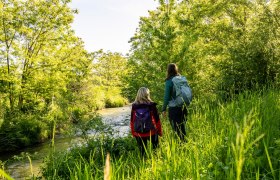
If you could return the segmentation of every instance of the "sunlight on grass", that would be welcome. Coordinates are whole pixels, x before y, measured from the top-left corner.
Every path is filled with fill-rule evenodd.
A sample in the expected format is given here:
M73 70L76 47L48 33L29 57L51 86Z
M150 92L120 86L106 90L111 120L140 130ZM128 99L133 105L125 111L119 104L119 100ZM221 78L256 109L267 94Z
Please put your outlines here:
M8 180L13 180L15 179L11 178L7 173L6 174L4 170L0 169L0 178L2 178L2 177L7 179Z
M110 151L110 168L106 170L107 178L110 171L109 179L199 179L259 179L266 178L275 179L279 178L279 156L280 152L276 150L280 144L276 142L280 139L279 124L280 114L279 103L279 92L271 90L269 92L245 93L235 98L235 100L229 103L222 103L216 102L208 103L196 99L193 104L189 109L187 125L187 142L183 143L180 140L171 129L169 122L166 118L162 118L163 136L160 140L160 147L154 151L148 144L146 155L142 157L139 152L134 139L131 137L122 138L118 140L109 141L105 139L100 141L99 145L89 146L86 148L74 149L59 161L67 161L70 174L70 179L99 179L104 178L104 167L107 161L106 156L107 152ZM66 170L61 171L55 168L55 171L60 173L67 177ZM61 175L45 174L49 178L59 177ZM60 159L58 155L55 159ZM59 168L59 163L55 167Z

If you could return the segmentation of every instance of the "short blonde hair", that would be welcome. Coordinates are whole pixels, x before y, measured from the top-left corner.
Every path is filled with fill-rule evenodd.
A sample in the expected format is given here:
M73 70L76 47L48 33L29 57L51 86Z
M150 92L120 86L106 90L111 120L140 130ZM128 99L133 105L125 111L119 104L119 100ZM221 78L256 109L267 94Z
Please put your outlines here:
M134 102L134 103L138 104L147 103L153 102L152 101L150 97L150 93L149 89L145 87L141 87L141 89L140 87L137 93L137 95Z

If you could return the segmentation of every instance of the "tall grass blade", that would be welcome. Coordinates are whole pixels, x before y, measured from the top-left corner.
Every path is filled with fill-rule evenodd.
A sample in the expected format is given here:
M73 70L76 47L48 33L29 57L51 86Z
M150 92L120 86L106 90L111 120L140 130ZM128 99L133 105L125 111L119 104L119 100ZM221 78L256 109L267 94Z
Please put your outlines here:
M266 143L264 141L264 145L266 154L269 164L271 170L274 180L276 180L276 178L272 164L271 159L269 153L267 149Z
M9 176L9 175L4 172L4 170L0 169L0 174L1 176L0 177L3 177L7 179L8 180L15 180Z
M27 157L29 161L30 168L31 176L34 176L33 171L32 161L29 155L27 155Z
M110 180L111 179L110 166L110 154L108 153L106 157L106 161L104 171L104 180Z

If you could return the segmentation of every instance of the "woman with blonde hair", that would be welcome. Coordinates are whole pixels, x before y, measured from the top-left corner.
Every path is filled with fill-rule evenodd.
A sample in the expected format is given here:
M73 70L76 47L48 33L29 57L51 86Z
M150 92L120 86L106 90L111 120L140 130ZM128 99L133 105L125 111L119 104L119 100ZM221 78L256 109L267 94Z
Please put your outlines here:
M151 140L152 145L154 150L158 146L159 142L158 137L158 135L162 136L161 122L160 121L158 111L156 106L157 104L151 100L150 96L150 92L148 88L144 87L140 87L138 91L135 100L132 105L131 115L130 122L130 126L132 134L136 139L139 148L142 155L144 155L148 140Z

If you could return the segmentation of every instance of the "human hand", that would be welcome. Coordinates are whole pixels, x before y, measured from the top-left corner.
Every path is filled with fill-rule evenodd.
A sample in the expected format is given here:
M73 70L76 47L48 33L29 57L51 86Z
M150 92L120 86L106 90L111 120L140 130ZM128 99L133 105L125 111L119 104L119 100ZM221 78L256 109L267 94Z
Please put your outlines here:
M164 111L161 113L163 117L166 117L166 111Z

